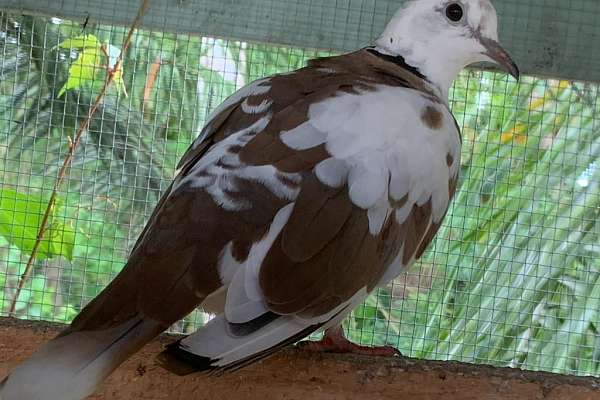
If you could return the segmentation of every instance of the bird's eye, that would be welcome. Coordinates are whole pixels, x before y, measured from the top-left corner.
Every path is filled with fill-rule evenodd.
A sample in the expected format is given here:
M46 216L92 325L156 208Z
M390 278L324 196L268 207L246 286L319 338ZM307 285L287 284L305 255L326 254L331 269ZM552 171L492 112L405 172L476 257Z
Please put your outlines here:
M450 3L446 8L446 16L450 21L454 22L458 22L462 20L464 13L463 9L461 5L457 3Z

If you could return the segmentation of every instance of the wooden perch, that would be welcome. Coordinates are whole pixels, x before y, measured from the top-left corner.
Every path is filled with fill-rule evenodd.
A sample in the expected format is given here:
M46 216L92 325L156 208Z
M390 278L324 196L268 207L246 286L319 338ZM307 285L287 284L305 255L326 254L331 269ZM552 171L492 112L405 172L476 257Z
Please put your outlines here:
M600 379L568 377L544 373L536 373L455 363L433 362L404 359L384 359L309 353L293 349L286 350L267 360L234 373L222 375L197 375L181 378L168 373L155 364L155 357L164 344L174 340L166 335L154 341L118 369L91 399L100 400L156 400L160 399L179 400L245 399L274 400L335 400L339 399L448 400L587 400L600 399ZM60 325L0 318L0 380L8 371L61 329Z

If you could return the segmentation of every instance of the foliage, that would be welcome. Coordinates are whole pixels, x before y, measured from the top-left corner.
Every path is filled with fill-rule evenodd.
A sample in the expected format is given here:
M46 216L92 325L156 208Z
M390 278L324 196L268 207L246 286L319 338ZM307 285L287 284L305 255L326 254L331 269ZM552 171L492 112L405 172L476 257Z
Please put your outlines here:
M599 374L600 272L599 256L600 171L596 164L600 156L599 105L589 101L598 95L598 88L579 83L526 78L518 85L497 74L472 72L461 76L454 89L454 111L464 128L463 182L448 217L432 248L424 258L422 265L435 265L436 276L429 290L414 293L406 299L396 300L387 295L379 296L377 306L366 306L369 313L377 312L377 318L370 318L360 332L376 332L376 342L397 343L404 354L417 357L459 360L575 374ZM388 319L401 324L384 324L381 308L387 308Z
M452 106L463 133L462 185L444 225L425 258L408 273L361 305L345 323L352 339L371 344L393 344L407 356L461 360L577 374L600 374L600 264L600 186L600 138L598 86L528 77L517 85L504 75L470 70L460 76L451 94ZM298 68L321 52L152 32L140 32L126 56L122 76L130 97L114 92L105 100L84 141L65 187L59 221L75 228L75 237L57 239L63 243L73 243L72 257L37 261L34 277L19 308L21 317L67 321L121 269L130 249L159 196L172 177L178 159L201 129L208 113L237 88L261 76ZM2 184L30 196L51 187L67 141L94 99L96 81L104 79L83 66L107 62L106 54L84 63L85 48L120 46L126 29L102 26L82 28L70 22L0 14L0 45L4 59L0 63L0 152ZM5 308L23 263L18 244L0 239L0 287L6 288L0 308ZM199 311L174 326L174 331L189 333L208 317ZM84 86L72 80L77 76L93 80Z
M20 251L27 254L31 252L36 241L44 211L48 202L47 198L37 195L19 193L12 189L0 187L0 233L10 245L17 247ZM72 260L75 234L72 228L60 222L57 217L60 213L60 203L59 201L50 214L49 228L38 250L38 259L44 260L63 255L67 260Z

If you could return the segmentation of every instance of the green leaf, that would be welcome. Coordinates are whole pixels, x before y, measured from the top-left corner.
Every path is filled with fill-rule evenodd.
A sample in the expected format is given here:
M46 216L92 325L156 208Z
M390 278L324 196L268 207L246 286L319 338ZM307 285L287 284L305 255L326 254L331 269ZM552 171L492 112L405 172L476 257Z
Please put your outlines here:
M32 194L26 195L7 188L0 188L0 234L12 245L16 247L23 253L30 253L33 249L47 204L47 200L41 196ZM75 241L75 233L73 229L56 220L57 211L61 206L55 206L49 221L49 227L38 249L37 259L49 259L59 256L63 256L69 260L73 259L73 249Z
M52 224L47 233L49 239L52 247L52 253L56 255L61 255L71 261L73 258L73 252L75 241L75 232L74 228L66 224L56 222Z

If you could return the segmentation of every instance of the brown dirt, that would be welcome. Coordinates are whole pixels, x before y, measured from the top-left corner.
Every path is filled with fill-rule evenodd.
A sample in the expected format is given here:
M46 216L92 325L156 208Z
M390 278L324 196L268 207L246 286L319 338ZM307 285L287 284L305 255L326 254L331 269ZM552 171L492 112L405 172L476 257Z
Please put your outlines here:
M521 371L451 363L429 362L398 358L390 359L314 354L292 349L280 352L277 356L234 373L219 376L197 375L181 378L168 373L156 365L154 358L165 343L173 339L164 335L147 346L115 372L91 399L98 400L137 399L150 400L167 399L171 400L246 399L275 400L325 400L362 399L427 400L432 399L455 400L600 400L600 379L567 377L543 373L527 373ZM11 368L30 354L42 343L57 333L60 325L0 319L0 379Z

